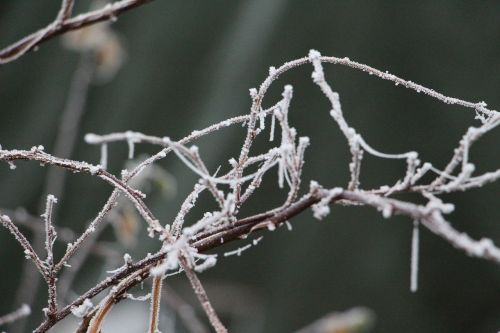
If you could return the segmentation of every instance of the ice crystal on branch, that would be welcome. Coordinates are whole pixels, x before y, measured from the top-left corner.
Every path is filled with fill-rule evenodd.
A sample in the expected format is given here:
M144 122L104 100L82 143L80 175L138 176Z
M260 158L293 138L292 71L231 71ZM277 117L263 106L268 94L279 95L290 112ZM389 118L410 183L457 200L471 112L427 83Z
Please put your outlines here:
M71 313L75 316L79 318L83 318L90 313L94 306L91 301L87 298L86 298L81 305L77 306L72 306L71 309Z

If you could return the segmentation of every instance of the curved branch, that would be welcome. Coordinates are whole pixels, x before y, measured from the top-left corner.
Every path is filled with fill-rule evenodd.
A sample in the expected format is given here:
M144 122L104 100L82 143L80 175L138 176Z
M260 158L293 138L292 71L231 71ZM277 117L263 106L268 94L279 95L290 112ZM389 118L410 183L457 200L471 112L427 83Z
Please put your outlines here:
M60 11L56 19L45 27L23 38L0 51L0 65L8 63L17 59L40 44L66 32L79 29L102 21L113 20L119 15L127 11L152 1L153 0L121 0L107 5L100 9L88 12L71 18L66 18L70 15L71 7L69 1L64 1Z

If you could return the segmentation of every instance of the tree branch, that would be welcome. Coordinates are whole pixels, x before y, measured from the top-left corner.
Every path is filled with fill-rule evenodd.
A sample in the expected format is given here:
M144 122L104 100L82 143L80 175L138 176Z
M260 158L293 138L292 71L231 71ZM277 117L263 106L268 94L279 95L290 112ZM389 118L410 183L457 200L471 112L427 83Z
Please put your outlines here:
M58 15L55 20L45 27L23 38L0 51L0 65L8 63L17 59L40 44L69 31L76 30L89 25L108 20L113 20L119 15L127 11L145 4L153 0L122 0L107 5L100 9L81 14L72 18L69 18L71 11L73 1L64 0Z
M141 281L151 275L158 276L181 267L186 273L212 325L219 332L227 332L216 315L195 273L214 264L217 255L200 254L230 241L246 238L250 233L265 229L272 230L311 207L315 218L322 219L328 215L332 204L372 206L386 218L396 214L406 216L420 224L452 245L470 255L500 263L500 250L488 239L475 240L453 228L443 216L453 211L453 205L444 203L432 194L462 190L470 186L482 186L487 182L497 180L500 174L496 171L470 178L475 168L468 160L469 148L481 136L500 125L500 113L486 108L484 103L473 103L446 96L433 90L345 58L324 57L312 49L309 56L289 62L272 69L259 88L250 90L253 102L250 115L230 119L189 135L177 142L132 132L116 133L107 136L87 135L86 142L105 145L113 141L126 140L132 153L135 142L144 142L162 145L164 149L141 163L130 172L123 172L121 180L99 166L58 158L43 152L43 148L35 147L30 150L0 150L0 159L9 163L21 159L33 160L71 170L87 172L110 183L115 189L95 221L99 221L111 208L119 192L127 196L148 223L150 231L157 231L165 246L157 253L135 263L129 262L65 307L56 311L41 324L35 332L45 332L57 322L68 315L74 307L78 306L111 286L116 286L100 305L90 325L91 331L98 332L102 321L115 302L121 301L121 294L138 283L134 277L139 276ZM348 123L342 113L339 96L325 80L322 66L323 62L343 65L372 74L380 78L430 96L448 104L460 105L474 110L482 122L481 126L469 128L445 172L435 169L429 162L420 166L417 153L388 154L371 147ZM310 140L306 137L298 138L296 130L289 125L287 115L293 91L291 86L285 86L282 100L274 107L263 111L261 107L263 99L272 82L291 68L310 63L314 66L312 77L329 100L332 108L330 114L346 138L352 152L351 181L347 188L325 189L315 182L311 182L309 193L297 200L305 148ZM127 182L149 165L163 158L172 151L200 177L200 183L184 202L171 230L169 225L163 228L142 200L142 193L130 187ZM228 160L232 169L223 176L213 176L209 173L195 147L187 148L184 144L201 136L239 122L246 122L247 134L238 158ZM280 187L287 185L289 190L285 203L276 209L237 220L239 208L261 183L264 174L276 163L278 167L278 183ZM406 160L406 173L392 186L382 186L378 189L365 190L359 188L359 176L363 151L378 158ZM281 127L281 143L263 154L251 158L250 149L256 137L265 127L265 116L272 113ZM209 189L220 206L219 211L207 212L190 226L183 228L182 222L203 189ZM425 206L390 198L393 193L417 192L428 200ZM78 248L94 227L93 222L74 245L70 246L54 271L59 270L65 262ZM442 181L425 185L415 185L427 171L434 171ZM255 163L261 163L255 173L244 176L247 167ZM157 315L153 311L150 330L156 330ZM455 175L450 174L461 161L462 169ZM227 194L220 189L229 184ZM242 185L251 180L245 191ZM160 289L157 283L157 296Z

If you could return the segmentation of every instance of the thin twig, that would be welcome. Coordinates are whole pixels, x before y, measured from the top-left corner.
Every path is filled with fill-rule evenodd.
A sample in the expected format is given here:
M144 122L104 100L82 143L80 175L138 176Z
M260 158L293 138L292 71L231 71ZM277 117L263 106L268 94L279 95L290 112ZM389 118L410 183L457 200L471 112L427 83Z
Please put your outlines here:
M17 59L42 43L64 33L97 23L103 21L113 20L119 15L136 7L146 4L153 0L121 0L107 5L102 8L79 15L72 18L66 18L59 22L58 19L63 18L70 12L66 9L61 9L56 19L44 28L25 37L0 51L0 65L13 61ZM66 3L70 3L73 1L63 1L63 5Z
M74 3L74 0L62 0L61 7L56 19L56 21L60 24L64 23L65 21L71 17L71 15Z
M198 318L194 310L189 303L187 303L181 298L177 294L174 289L164 286L162 295L165 303L167 304L169 308L173 309L177 314L186 328L190 333L208 333L209 331L205 326L203 322Z
M227 333L227 330L218 317L214 309L209 300L205 290L201 282L198 278L196 274L189 265L189 264L183 255L181 258L179 258L183 268L199 301L207 316L212 326L217 333Z
M149 324L148 333L157 333L158 331L159 314L161 301L163 278L164 277L160 275L153 278L151 297L150 314L150 319Z
M7 215L0 215L0 222L15 238L22 247L24 251L26 258L32 260L38 270L44 278L47 278L47 274L48 274L46 266L36 253L30 243L17 227L11 220Z
M12 323L20 319L28 316L31 314L31 310L29 306L26 304L24 304L16 310L10 313L4 315L0 317L0 325L3 325Z
M48 274L47 273L48 295L48 304L47 315L52 316L57 310L57 303L56 272L54 269L54 261L53 246L57 237L57 235L53 226L52 216L53 206L58 200L52 195L48 195L47 198L46 209L43 215L45 221L45 225L46 237L45 244L47 255L47 259L46 259Z

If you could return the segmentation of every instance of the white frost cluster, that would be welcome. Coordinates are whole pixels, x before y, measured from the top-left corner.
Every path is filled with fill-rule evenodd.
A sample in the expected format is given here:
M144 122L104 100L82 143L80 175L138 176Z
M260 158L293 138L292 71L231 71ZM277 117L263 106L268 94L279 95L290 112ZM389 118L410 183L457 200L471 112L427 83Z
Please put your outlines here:
M217 262L217 256L215 255L210 255L206 256L204 254L201 258L203 259L203 262L194 266L196 272L202 272L210 268L215 266Z
M312 206L313 215L316 219L321 220L326 217L330 213L330 209L329 204L330 206L331 201L343 193L343 189L341 188L334 188L330 190L325 191L327 192L326 193L320 201Z
M86 298L80 306L76 307L71 307L71 313L76 316L76 317L81 318L85 317L93 308L94 306L91 301L87 298Z

